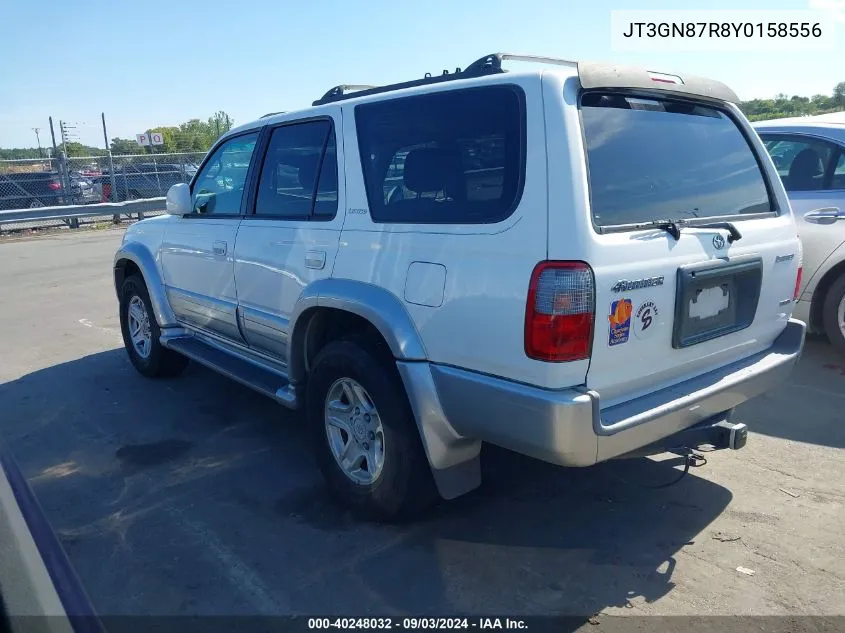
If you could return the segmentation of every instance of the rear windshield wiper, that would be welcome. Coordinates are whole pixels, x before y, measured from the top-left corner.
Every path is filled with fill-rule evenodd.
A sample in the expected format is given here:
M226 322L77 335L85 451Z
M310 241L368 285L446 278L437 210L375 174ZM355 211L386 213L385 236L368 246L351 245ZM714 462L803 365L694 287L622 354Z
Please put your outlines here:
M687 226L694 228L720 228L729 231L728 243L732 243L742 238L742 235L733 223L725 221L711 222L701 222L694 219L680 219L676 220L662 219L637 223L613 225L601 227L602 233L613 233L652 228L661 229L667 232L676 240L680 240L681 230L682 227Z
M710 228L714 229L719 228L727 230L729 232L728 243L732 243L742 238L742 235L733 223L727 221L711 222L706 222L700 223L693 220L681 220L677 222L682 225L689 226L693 228Z
M681 233L680 228L681 222L675 220L664 219L660 220L653 220L645 222L626 224L611 225L601 227L601 233L614 233L651 228L655 228L664 230L674 237L675 240L679 240Z

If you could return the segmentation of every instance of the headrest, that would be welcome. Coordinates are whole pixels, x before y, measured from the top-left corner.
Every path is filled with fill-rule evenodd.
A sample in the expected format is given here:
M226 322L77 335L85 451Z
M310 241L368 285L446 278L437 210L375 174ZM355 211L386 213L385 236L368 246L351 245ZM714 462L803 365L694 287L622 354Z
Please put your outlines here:
M817 176L822 173L821 159L818 153L814 150L810 148L806 148L798 153L795 157L789 171L790 176L796 175Z
M440 148L423 148L410 151L405 160L403 174L405 187L416 193L433 192L441 191L445 188L449 166L449 162L445 151Z

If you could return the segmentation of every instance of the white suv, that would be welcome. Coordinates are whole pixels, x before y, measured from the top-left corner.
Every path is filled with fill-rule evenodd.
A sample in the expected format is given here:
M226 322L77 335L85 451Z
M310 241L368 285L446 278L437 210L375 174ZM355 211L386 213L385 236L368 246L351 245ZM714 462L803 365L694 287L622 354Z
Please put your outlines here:
M722 83L619 66L497 54L482 58L464 70L378 88L335 88L304 111L269 115L225 134L212 148L190 185L174 184L167 196L167 215L132 225L115 257L114 272L124 339L132 363L146 377L175 375L192 358L292 408L303 408L322 470L333 493L369 516L393 518L423 507L436 497L453 498L480 485L480 448L484 441L563 466L588 466L613 458L698 447L739 448L745 444L746 426L729 420L734 407L787 378L802 349L806 325L791 318L802 252L784 189L763 145L735 105L736 95ZM538 61L540 70L504 72L503 59Z

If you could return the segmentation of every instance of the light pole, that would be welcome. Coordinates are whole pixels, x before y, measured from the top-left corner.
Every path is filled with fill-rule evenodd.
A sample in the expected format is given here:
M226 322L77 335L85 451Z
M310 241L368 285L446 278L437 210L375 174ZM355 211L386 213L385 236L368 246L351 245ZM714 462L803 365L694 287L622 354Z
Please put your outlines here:
M40 142L40 128L35 127L37 128L32 128L36 135L37 139L39 154L40 157L43 158L43 153L42 148Z

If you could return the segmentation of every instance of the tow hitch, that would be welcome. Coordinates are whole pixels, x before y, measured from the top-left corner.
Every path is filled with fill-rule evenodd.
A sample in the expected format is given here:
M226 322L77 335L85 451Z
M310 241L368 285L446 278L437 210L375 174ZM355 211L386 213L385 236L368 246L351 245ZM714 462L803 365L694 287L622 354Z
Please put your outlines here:
M723 415L716 418L711 418L622 456L624 458L648 456L667 452L682 455L688 455L691 451L700 450L706 452L724 449L738 450L743 448L747 441L747 426L743 423L731 422Z
M715 419L711 418L628 454L622 456L622 458L644 457L664 453L671 453L683 458L684 468L677 478L667 483L655 486L643 486L649 488L665 488L679 482L692 468L704 466L708 461L702 453L725 449L738 450L743 448L747 441L747 426L743 423L732 423L723 415Z

